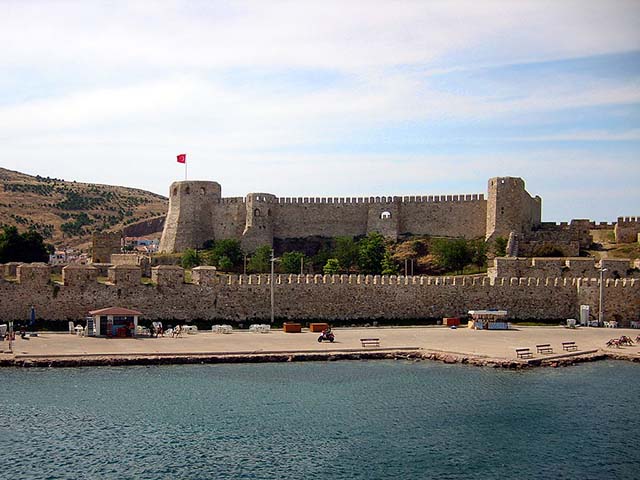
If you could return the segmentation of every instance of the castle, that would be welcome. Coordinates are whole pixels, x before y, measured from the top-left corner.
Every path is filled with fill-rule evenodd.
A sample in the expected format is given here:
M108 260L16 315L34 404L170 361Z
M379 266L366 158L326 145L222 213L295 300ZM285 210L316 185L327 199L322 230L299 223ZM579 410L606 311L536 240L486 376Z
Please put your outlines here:
M595 319L603 293L603 313L627 326L640 316L640 263L617 259L561 258L516 258L519 250L521 254L538 245L560 247L569 258L591 241L590 230L614 230L617 242L636 241L640 233L640 217L620 217L615 225L578 220L560 224L541 222L541 198L529 196L521 178L501 177L489 179L487 200L482 194L466 195L351 198L279 198L267 193L252 193L243 198L222 198L218 182L179 181L171 185L169 210L165 222L160 248L168 253L201 246L208 240L239 239L246 252L279 239L362 235L376 231L390 238L417 235L495 239L509 237L510 258L496 258L486 277L454 277L335 275L225 275L210 267L195 267L186 283L184 269L169 264L150 268L151 281L142 281L144 265L123 263L89 265L68 265L62 269L61 281L52 279L52 267L44 264L6 264L0 268L0 318L21 319L34 307L40 318L62 321L81 318L97 306L122 305L144 312L146 320L230 321L245 322L268 319L270 315L270 299L273 291L276 317L283 320L366 321L377 318L407 320L465 315L469 309L497 308L509 311L509 319L561 320L578 316L582 305L590 305ZM116 234L97 237L115 247L120 237ZM110 252L108 248L96 251L97 258ZM161 224L161 219L152 219L150 229Z
M395 240L402 236L419 235L494 239L498 237L508 238L512 234L526 238L533 231L542 227L541 216L541 198L531 196L525 189L525 182L519 177L496 177L489 180L487 199L484 194L327 198L283 198L267 193L250 193L245 197L222 198L220 183L206 181L181 181L171 184L169 208L160 244L160 251L170 253L183 251L188 248L200 248L208 240L239 239L245 251L252 251L262 245L273 245L274 239L291 239L313 237L362 236L374 231Z

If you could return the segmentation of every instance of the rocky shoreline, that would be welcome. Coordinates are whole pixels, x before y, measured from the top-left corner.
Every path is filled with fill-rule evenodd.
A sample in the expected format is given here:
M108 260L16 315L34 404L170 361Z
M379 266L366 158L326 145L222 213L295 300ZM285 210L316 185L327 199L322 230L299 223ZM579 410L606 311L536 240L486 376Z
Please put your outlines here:
M626 355L613 352L593 351L557 358L537 358L526 360L512 360L443 352L418 350L408 351L369 351L360 351L315 353L294 352L227 354L172 354L134 355L60 356L50 357L18 356L0 359L0 367L41 367L56 368L104 366L155 365L257 363L356 360L380 360L439 361L449 364L461 364L477 366L518 370L536 367L559 367L573 365L579 363L610 359L640 362L640 357L636 355Z

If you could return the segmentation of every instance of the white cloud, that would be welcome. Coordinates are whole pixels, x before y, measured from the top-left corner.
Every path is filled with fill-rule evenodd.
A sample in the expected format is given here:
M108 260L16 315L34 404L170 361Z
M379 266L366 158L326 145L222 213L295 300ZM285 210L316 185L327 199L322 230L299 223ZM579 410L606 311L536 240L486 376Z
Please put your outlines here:
M637 26L640 17L640 5L633 1L601 2L569 1L451 1L447 2L403 1L334 1L162 2L22 2L14 0L4 3L0 24L0 44L12 46L1 55L0 65L11 66L38 64L51 66L94 67L151 66L183 68L221 68L239 66L303 66L347 69L432 62L456 54L459 61L510 62L588 55L626 50L640 41ZM475 49L489 43L490 49Z
M557 142L573 141L577 142L588 141L640 141L640 129L625 130L627 131L614 132L602 130L596 130L574 131L556 134L544 135L537 135L514 137L507 138L511 141L540 142Z
M0 69L0 139L3 143L3 164L19 170L86 181L127 184L165 193L169 182L182 174L172 163L174 153L189 152L191 176L220 180L227 194L242 195L250 190L271 191L279 195L333 195L461 193L440 191L436 184L477 181L482 193L489 175L516 175L541 184L549 171L571 183L584 179L584 151L566 157L565 152L473 154L460 150L449 154L392 152L387 155L315 153L316 148L348 143L356 135L385 135L384 129L419 122L458 121L472 126L485 120L521 124L534 113L610 105L632 105L640 102L640 87L636 76L597 81L578 75L559 74L543 82L534 77L525 83L503 78L455 90L436 82L435 73L473 70L478 67L629 51L640 48L640 3L633 1L603 2L569 1L386 1L232 2L194 1L136 2L16 1L2 1L0 8ZM520 135L506 140L550 141L565 140L638 140L638 128L587 129L579 127L550 135ZM279 72L286 80L291 72L331 72L339 79L302 89L243 75L243 70ZM612 187L640 175L637 169L626 170L626 176L608 171ZM437 189L433 192L415 191L416 185ZM595 168L602 156L587 156ZM611 156L611 165L620 165L620 159ZM272 153L295 149L303 153Z

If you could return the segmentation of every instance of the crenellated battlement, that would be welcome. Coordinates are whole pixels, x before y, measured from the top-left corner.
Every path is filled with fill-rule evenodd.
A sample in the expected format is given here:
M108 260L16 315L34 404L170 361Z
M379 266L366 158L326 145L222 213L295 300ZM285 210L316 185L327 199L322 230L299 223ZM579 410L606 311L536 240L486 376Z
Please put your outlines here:
M635 262L629 259L604 259L597 261L593 258L574 257L568 258L564 257L556 258L545 257L541 258L496 257L493 261L493 266L488 269L488 277L496 279L518 277L545 278L551 277L562 278L594 278L600 276L600 269L604 269L603 274L604 278L616 279L621 278L640 278L640 273L637 269Z
M309 205L323 204L324 205L349 204L381 204L397 202L402 203L429 203L452 202L459 202L484 201L484 194L467 194L465 195L433 195L393 196L351 197L277 197L276 202L284 205L288 204Z
M536 226L534 230L555 230L553 231L561 230L584 229L590 228L593 223L587 219L573 219L569 222L542 222Z
M640 217L618 217L614 230L615 238L617 243L637 243L640 235Z
M174 266L153 267L151 284L141 281L139 266L121 265L110 268L108 283L94 278L94 269L85 265L65 270L63 284L51 282L50 269L44 264L20 265L18 281L0 280L0 319L23 319L33 305L39 318L64 321L82 319L88 311L109 306L120 306L140 310L146 320L166 320L171 322L197 320L251 321L270 318L270 293L273 286L275 315L280 319L341 321L348 320L440 318L444 316L463 316L470 310L495 308L507 310L511 319L557 319L576 318L581 304L589 304L595 310L598 304L599 278L522 277L518 278L397 276L359 275L275 275L271 286L271 275L235 275L219 274L213 267L198 267L192 270L192 283L185 283L184 269ZM640 280L635 278L605 279L605 303L608 314L623 321L635 320L640 314Z
M313 275L275 274L274 285L344 285L407 286L541 286L566 286L600 281L594 276L546 276L542 275L530 276L523 275L507 277L477 276L423 276L340 274L329 275L317 274ZM204 266L194 268L192 272L192 282L185 284L185 270L181 267L173 265L161 265L152 268L151 283L157 287L177 287L193 285L230 285L245 286L270 285L271 274L230 274L218 273L216 267ZM570 262L589 263L597 273L601 267L608 269L633 266L632 261L608 259L598 263L588 259L518 258L496 257L499 268L510 264L529 268L543 271L547 271L555 267L570 268ZM61 286L74 288L85 287L90 284L105 284L97 278L97 269L90 265L70 265L63 268ZM134 288L142 284L142 268L135 265L117 265L109 268L108 284ZM38 285L50 283L51 270L46 264L36 263L32 264L19 264L17 284ZM605 278L618 285L635 285L640 279L634 278Z
M612 229L616 226L616 222L600 222L590 221L589 224L591 229L598 230L608 230Z

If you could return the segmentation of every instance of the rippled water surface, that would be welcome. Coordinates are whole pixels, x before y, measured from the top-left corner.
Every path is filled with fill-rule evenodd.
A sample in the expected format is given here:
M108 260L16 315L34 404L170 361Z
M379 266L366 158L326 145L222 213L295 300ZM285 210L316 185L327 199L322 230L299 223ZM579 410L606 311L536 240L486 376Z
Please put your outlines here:
M422 479L496 479L529 478L589 479L640 478L640 366L624 362L600 362L568 368L515 372L436 363L380 362L357 362L59 369L0 369L0 451L3 457L0 477L10 479L236 479Z

